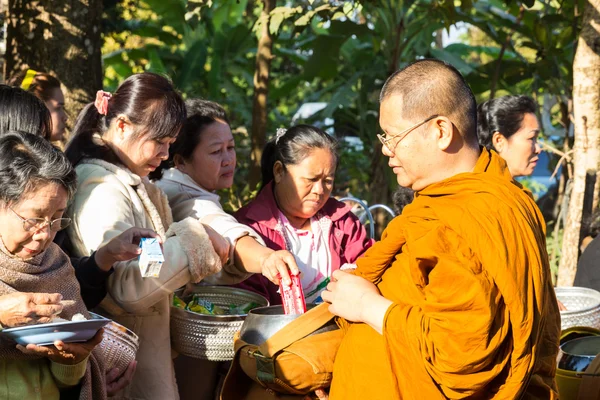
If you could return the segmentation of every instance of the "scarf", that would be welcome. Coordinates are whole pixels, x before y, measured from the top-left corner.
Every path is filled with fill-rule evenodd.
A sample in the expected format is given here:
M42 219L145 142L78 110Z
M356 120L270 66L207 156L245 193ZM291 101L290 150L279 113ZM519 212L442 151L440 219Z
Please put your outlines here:
M11 256L0 239L0 296L16 292L60 293L65 300L74 300L75 304L64 307L59 317L70 320L75 313L82 313L87 318L91 317L85 306L80 294L80 288L75 276L75 272L68 257L54 242L45 251L28 260L24 260ZM80 400L99 400L106 399L105 370L103 360L98 346L90 355L86 372L81 381ZM0 358L7 360L32 360L40 357L25 354L16 349L15 343L3 337L0 337Z

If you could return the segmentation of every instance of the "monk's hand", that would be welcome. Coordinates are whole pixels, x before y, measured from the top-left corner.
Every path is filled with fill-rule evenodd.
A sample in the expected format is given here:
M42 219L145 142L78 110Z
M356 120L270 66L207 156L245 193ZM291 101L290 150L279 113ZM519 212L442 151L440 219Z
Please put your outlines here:
M224 238L217 232L207 224L203 224L206 232L207 233L215 251L221 260L223 266L225 265L229 259L230 251L230 245L229 241Z
M268 254L261 259L262 273L269 280L276 285L279 285L280 281L281 280L285 286L291 285L290 275L299 275L299 270L295 258L288 250L281 250L279 251L274 251Z
M347 320L355 322L365 322L363 316L366 303L374 296L381 297L380 292L374 284L361 277L339 270L332 274L331 281L322 295L323 300L331 304L329 308L330 312Z
M6 328L21 326L25 325L46 323L50 322L53 317L61 312L63 307L60 303L63 295L56 293L51 294L47 293L34 293L16 292L0 296L0 324Z
M102 341L103 333L103 329L100 329L93 338L86 342L82 343L65 343L59 340L55 341L53 346L41 346L33 344L28 344L27 346L17 345L17 349L25 354L45 357L58 364L71 365L75 365L85 360L96 346Z
M321 400L328 400L329 396L327 392L323 389L317 389L312 396L310 395L305 396L303 400L316 400L314 399Z

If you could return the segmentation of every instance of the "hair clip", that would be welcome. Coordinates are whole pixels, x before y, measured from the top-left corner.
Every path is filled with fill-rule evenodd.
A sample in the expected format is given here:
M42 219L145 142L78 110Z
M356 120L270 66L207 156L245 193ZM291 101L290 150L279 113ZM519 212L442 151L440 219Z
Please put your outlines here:
M287 129L283 128L278 128L276 131L275 145L276 144L278 144L278 142L282 136L284 136L287 131Z
M99 90L98 92L97 90L96 98L94 104L99 114L103 115L107 115L108 109L108 102L112 95L111 93L103 91L104 90Z
M28 69L23 80L21 84L21 88L27 91L30 87L36 74L38 72L32 69Z

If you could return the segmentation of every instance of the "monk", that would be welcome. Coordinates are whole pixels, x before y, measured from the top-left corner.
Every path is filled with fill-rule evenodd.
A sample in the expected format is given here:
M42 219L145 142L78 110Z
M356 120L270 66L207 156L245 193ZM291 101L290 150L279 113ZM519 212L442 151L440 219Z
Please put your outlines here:
M346 334L336 357L330 400L374 399L483 399L558 398L554 378L560 331L560 317L552 284L545 244L545 224L531 194L513 180L505 162L494 152L479 148L476 133L476 102L470 89L456 68L437 60L420 60L393 74L384 85L380 99L380 124L385 136L381 136L383 151L401 186L412 188L416 193L415 199L387 228L381 239L358 260L354 275L338 271L322 296L330 305L331 312L343 318Z

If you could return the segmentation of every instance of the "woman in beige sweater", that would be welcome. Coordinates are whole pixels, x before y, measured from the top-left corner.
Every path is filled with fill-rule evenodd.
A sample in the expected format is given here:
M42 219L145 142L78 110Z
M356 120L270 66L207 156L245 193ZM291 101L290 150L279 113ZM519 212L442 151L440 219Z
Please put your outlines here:
M171 357L169 322L170 296L175 290L189 282L198 282L210 275L220 272L222 263L215 250L225 256L228 250L225 240L211 231L212 239L202 224L191 218L173 223L166 196L146 178L168 155L169 146L175 139L186 117L183 100L166 78L148 72L132 76L123 82L113 95L99 91L95 103L87 106L78 117L71 142L67 146L66 153L76 169L79 188L69 209L73 222L67 231L76 256L87 256L102 244L133 226L152 229L162 237L164 261L158 277L142 277L137 259L115 264L114 271L108 282L108 295L100 306L100 312L133 330L140 336L140 348L137 355L138 367L132 383L121 396L128 399L178 399Z

